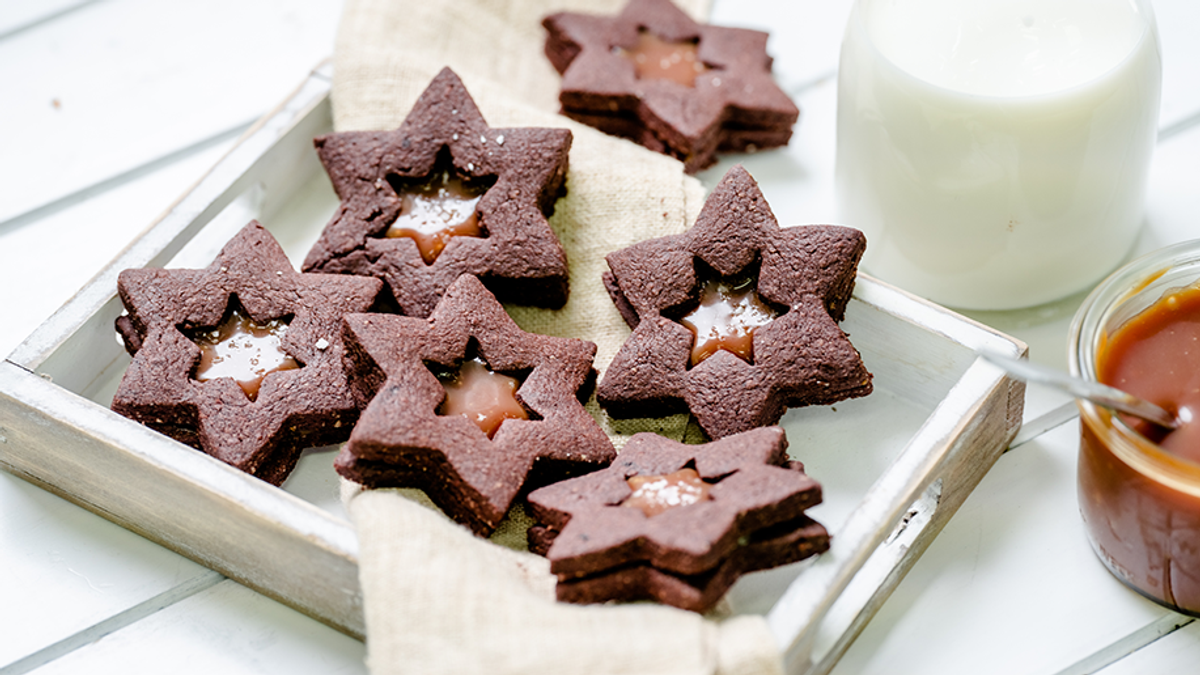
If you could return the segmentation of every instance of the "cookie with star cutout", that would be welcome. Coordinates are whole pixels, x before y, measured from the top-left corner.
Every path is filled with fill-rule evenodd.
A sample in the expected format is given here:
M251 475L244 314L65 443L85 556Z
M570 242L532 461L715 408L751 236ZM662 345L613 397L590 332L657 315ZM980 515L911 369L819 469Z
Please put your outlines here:
M871 393L873 378L840 326L855 283L857 266L866 246L864 234L852 228L824 225L780 228L753 178L739 165L731 169L709 196L694 226L684 233L641 242L608 255L604 282L619 311L633 330L609 366L596 392L599 403L615 418L655 417L690 411L711 439L758 427L777 423L786 408L830 403Z
M830 539L825 528L805 515L805 510L821 502L821 486L786 456L787 438L780 427L763 427L703 445L687 445L649 433L636 434L609 468L538 489L527 496L531 512L539 524L530 530L531 548L546 555L557 578L557 595L560 600L581 603L650 599L702 613L713 606L741 574L798 561L828 549Z
M667 0L633 0L615 17L561 11L543 20L547 33L544 53L562 76L560 103L564 115L613 135L628 138L648 148L680 159L691 174L715 163L717 152L739 152L787 145L800 111L776 83L771 74L772 58L766 53L767 34L759 31L698 24Z
M344 324L348 358L356 373L356 396L367 405L347 444L335 460L335 468L341 476L369 487L409 487L422 489L446 514L484 537L492 533L521 491L607 466L616 455L610 440L580 403L590 392L596 346L587 341L524 333L477 278L464 274L452 285L428 318L372 314L348 315Z
M562 307L568 295L568 268L564 251L547 220L564 191L572 133L564 128L489 128L461 80L447 67L434 78L399 128L392 131L348 131L317 137L313 143L342 203L304 260L303 271L375 276L384 280L405 315L427 317L445 291L462 274L476 275L504 302L553 308Z
M359 415L343 359L341 325L344 314L370 310L382 290L382 282L374 278L297 273L275 239L256 221L249 222L225 247L206 269L129 269L118 275L118 292L127 312L115 325L133 358L112 401L113 410L275 485L281 484L295 464L302 449L345 441Z

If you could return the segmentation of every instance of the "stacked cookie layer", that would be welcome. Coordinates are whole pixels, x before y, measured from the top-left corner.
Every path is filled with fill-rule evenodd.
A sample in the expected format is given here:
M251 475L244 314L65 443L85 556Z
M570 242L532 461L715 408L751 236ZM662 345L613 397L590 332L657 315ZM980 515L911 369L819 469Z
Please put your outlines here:
M651 434L636 434L609 468L531 492L528 501L540 525L530 530L530 547L547 555L558 579L558 599L574 602L650 599L699 612L711 608L741 574L794 562L828 549L827 530L803 513L821 500L820 485L786 457L787 437L779 427L764 427L703 445L687 445ZM659 508L647 512L639 503L647 482L660 485ZM688 479L703 496L687 498L676 482Z
M680 159L691 174L715 163L718 151L748 151L787 145L799 115L797 107L771 78L772 58L765 53L768 33L698 24L667 0L633 0L615 17L560 12L547 17L543 24L548 32L544 53L563 76L560 98L563 114L613 135L628 138L648 148ZM690 85L655 75L642 74L627 54L635 52L647 33L688 53L694 49L699 68ZM662 58L679 61L681 54L668 52ZM650 58L661 58L657 51Z

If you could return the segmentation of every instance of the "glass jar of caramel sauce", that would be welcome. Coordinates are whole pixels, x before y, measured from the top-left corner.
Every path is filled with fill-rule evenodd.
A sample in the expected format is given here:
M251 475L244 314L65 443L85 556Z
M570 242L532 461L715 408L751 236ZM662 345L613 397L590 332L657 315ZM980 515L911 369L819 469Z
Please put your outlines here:
M1069 365L1074 375L1112 385L1153 402L1176 414L1183 423L1173 431L1081 401L1081 439L1078 472L1078 495L1082 518L1094 551L1113 574L1139 593L1174 609L1200 616L1200 239L1165 248L1138 259L1115 272L1088 296L1074 318L1069 340Z

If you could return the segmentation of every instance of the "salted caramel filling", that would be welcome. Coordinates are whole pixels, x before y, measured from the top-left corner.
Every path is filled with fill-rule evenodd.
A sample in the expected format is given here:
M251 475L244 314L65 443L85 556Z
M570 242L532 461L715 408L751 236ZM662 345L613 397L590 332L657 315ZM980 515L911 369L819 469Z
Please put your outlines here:
M688 87L694 87L696 76L710 69L697 58L698 41L670 42L642 29L639 33L637 45L631 49L617 47L614 51L634 64L635 74L638 79L654 79L669 80Z
M458 371L440 379L446 391L446 397L436 413L443 416L462 415L474 422L491 439L505 419L529 419L528 414L514 396L521 383L517 378L494 372L479 358L464 361Z
M699 306L679 320L695 334L691 355L691 365L695 366L721 349L731 352L749 363L753 363L753 336L755 329L769 323L778 316L777 312L763 302L756 292L756 277L736 279L717 278L705 281L702 286Z
M688 505L711 499L710 492L711 486L702 480L696 470L689 468L684 468L670 474L632 477L626 480L634 492L621 503L622 507L640 508L647 517L652 517L674 508Z
M425 263L432 264L454 236L482 237L484 233L479 223L476 206L489 187L478 181L465 181L451 170L441 170L424 181L414 182L405 181L397 192L402 202L399 216L384 233L387 238L406 237L413 239Z
M195 380L204 381L225 377L234 379L252 402L256 399L264 379L269 373L300 368L299 363L281 349L281 342L287 328L287 321L279 318L260 325L235 307L219 326L198 331L190 337L200 347L201 357L193 376Z

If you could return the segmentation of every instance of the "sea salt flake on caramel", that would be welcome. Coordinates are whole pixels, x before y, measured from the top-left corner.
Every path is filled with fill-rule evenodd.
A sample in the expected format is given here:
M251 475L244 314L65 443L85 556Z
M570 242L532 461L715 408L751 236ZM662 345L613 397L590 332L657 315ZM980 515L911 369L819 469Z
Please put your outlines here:
M679 320L696 335L691 352L691 365L694 367L721 349L731 352L749 363L753 363L753 338L754 330L773 321L779 314L763 302L756 292L756 278L732 279L717 278L705 281L702 286L699 306Z
M463 361L457 373L441 380L447 396L437 411L442 416L462 415L468 418L487 434L491 439L505 419L529 419L528 414L514 396L521 383L517 378L494 372L479 358Z
M451 171L443 170L420 182L404 182L396 190L402 202L399 216L384 233L387 238L408 237L415 241L422 258L427 265L435 261L452 237L459 236L480 237L484 234L479 224L476 207L488 187L480 182L466 181Z
M260 325L235 308L220 325L194 333L190 338L200 347L201 359L195 370L194 379L201 382L226 377L234 379L252 402L256 399L264 379L268 373L297 369L301 366L297 361L282 350L280 345L288 324L284 319L276 319Z
M626 481L634 492L620 504L624 507L638 508L648 517L652 517L672 509L693 504L711 499L709 484L703 481L695 469L685 468L669 474L631 477Z
M645 79L669 80L688 87L694 87L696 76L709 70L708 66L697 58L698 41L669 42L645 30L640 30L637 45L631 49L617 47L614 51L634 64L636 78L640 80Z

